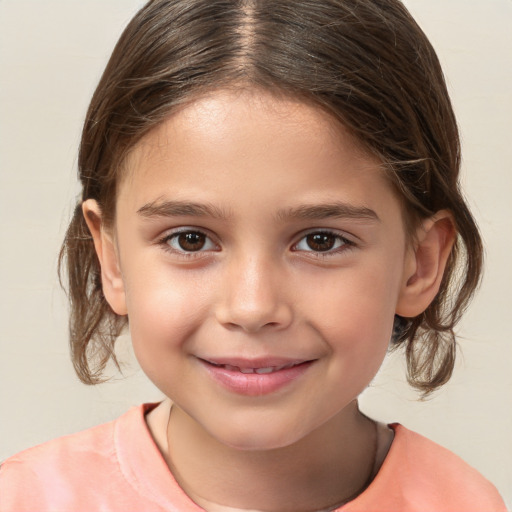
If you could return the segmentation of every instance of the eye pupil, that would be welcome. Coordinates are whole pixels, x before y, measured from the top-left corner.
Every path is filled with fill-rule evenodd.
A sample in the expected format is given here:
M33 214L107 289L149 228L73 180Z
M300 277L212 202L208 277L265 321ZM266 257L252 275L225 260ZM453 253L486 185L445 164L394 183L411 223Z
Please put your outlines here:
M178 241L180 248L186 251L196 251L200 250L205 246L206 238L204 234L196 232L188 232L186 233L181 233L178 237Z
M316 233L306 236L307 243L310 248L315 251L327 251L333 248L335 244L335 237L328 233Z

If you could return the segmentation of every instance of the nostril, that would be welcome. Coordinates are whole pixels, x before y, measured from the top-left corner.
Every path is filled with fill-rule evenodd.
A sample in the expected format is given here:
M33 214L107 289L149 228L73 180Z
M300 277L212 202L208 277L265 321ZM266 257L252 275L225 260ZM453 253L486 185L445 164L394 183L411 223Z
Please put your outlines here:
M244 288L245 292L243 296L233 293L226 293L216 306L215 315L218 322L230 330L239 330L250 333L256 332L260 330L282 329L289 325L292 319L292 307L289 301L273 288L271 294L269 289L253 286Z
M265 329L278 329L282 325L278 322L256 323L251 323L246 321L244 322L241 321L240 323L234 322L227 322L223 323L224 327L228 329L233 331L238 330L243 331L249 333L254 333L260 330Z

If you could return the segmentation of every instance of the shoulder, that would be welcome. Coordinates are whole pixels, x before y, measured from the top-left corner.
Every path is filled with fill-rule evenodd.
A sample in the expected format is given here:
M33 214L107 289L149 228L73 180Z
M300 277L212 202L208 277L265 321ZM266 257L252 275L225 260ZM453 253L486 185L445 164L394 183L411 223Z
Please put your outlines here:
M16 510L29 510L33 507L40 507L45 504L44 510L62 509L62 504L68 504L77 510L81 507L73 501L79 489L92 488L104 481L107 474L114 486L119 478L116 438L115 432L119 429L119 425L125 425L137 422L144 412L143 406L132 409L116 420L81 432L56 439L21 452L7 459L0 465L0 512Z
M2 478L12 471L25 468L37 473L40 468L45 468L45 473L50 468L58 467L64 471L69 470L74 461L89 457L90 453L95 453L101 456L108 455L113 445L112 441L115 421L113 421L83 431L55 439L22 451L2 462L0 467Z
M440 480L448 485L454 481L459 485L465 483L477 490L494 491L495 487L475 469L458 456L446 448L415 432L411 431L396 423L393 427L397 440L400 457L409 469L413 470L413 474L424 479L431 479L433 475L438 475ZM461 487L456 491L460 493ZM439 478L434 478L435 482Z
M367 491L370 499L380 501L379 512L390 511L425 512L429 511L442 512L507 512L504 503L495 487L477 471L452 452L419 434L413 432L398 424L391 425L395 433L395 438L381 470ZM382 508L383 502L387 503L386 508Z

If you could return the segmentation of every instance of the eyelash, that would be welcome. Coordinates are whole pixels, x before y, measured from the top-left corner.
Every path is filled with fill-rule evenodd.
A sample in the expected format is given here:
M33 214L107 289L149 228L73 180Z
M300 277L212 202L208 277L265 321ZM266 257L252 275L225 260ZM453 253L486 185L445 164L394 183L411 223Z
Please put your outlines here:
M166 251L183 258L196 258L204 255L203 253L212 251L211 249L192 251L188 251L182 248L175 248L170 245L170 241L177 240L180 235L199 235L205 238L205 243L212 245L215 249L217 246L209 235L200 229L188 228L184 228L167 234L158 240L158 244Z
M167 234L158 240L158 244L166 251L183 258L198 258L213 250L218 251L218 247L208 234L199 229L185 228L174 232ZM337 232L324 229L317 229L304 234L297 242L292 245L291 250L297 252L309 253L307 257L324 258L355 248L356 243ZM197 235L204 237L205 243L213 246L213 248L202 249L203 247L196 251L172 247L170 243L173 240L177 240L180 235ZM318 235L332 237L334 246L324 251L311 248L308 250L296 248L309 237Z
M309 255L307 257L322 258L327 258L331 256L337 255L353 248L356 246L355 242L342 235L338 232L325 229L315 229L303 235L298 242L297 242L292 246L292 250L303 252ZM296 249L300 243L304 241L311 236L317 236L320 235L333 237L335 246L323 251L310 248L310 250ZM336 244L340 244L337 247Z

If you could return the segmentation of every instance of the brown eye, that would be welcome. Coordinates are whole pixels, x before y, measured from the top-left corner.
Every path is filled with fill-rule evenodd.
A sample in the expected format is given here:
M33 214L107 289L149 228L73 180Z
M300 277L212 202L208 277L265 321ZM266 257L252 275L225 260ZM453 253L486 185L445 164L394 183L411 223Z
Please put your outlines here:
M337 233L326 231L317 231L308 233L294 245L293 250L297 251L313 253L336 253L354 245L354 243Z
M216 245L206 234L199 231L182 231L170 235L164 238L163 243L171 248L174 252L181 253L189 253L216 250Z
M335 246L336 242L339 237L329 233L314 233L306 236L306 242L309 248L314 251L320 252L329 251Z
M201 250L205 246L206 238L204 234L196 232L189 232L185 233L180 233L177 237L177 241L181 249L185 251L197 251Z

